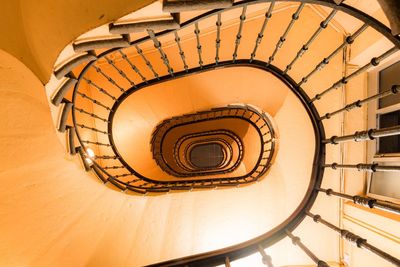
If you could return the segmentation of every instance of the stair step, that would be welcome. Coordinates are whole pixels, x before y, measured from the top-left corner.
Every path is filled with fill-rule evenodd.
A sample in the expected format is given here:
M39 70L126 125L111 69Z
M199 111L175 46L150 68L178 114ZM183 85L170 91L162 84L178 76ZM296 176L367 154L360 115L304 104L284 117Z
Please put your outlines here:
M113 36L107 37L103 39L83 40L77 41L73 43L73 48L75 52L84 52L97 49L111 48L118 47L125 47L129 46L129 37L125 35L121 36Z
M148 29L155 31L180 29L180 17L179 13L170 13L170 18L157 20L148 20L132 22L117 22L109 24L109 29L110 33L115 34L127 34L131 33L142 32Z
M189 11L194 11L212 9L227 8L232 6L233 4L233 0L163 0L163 11L166 12L175 13Z

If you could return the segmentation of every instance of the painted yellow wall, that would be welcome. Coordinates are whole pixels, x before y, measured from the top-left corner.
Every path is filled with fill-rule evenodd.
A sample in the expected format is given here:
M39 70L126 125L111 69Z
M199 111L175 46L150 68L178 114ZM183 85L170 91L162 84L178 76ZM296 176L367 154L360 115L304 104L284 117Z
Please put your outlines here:
M49 80L55 62L59 54L66 45L85 32L103 24L114 20L138 9L154 1L155 0L141 0L137 1L121 0L104 0L99 2L94 0L82 1L77 0L67 1L54 1L50 0L40 1L33 1L17 0L15 1L2 1L1 7L0 26L0 49L5 51L16 57L22 62L40 79L43 84Z

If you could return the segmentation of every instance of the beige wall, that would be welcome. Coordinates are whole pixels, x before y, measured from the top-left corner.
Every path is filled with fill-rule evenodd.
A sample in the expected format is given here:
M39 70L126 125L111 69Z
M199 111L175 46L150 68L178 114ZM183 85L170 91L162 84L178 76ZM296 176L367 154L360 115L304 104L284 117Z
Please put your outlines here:
M71 42L81 34L93 28L114 20L120 17L136 10L154 1L155 0L145 0L133 1L123 0L97 1L93 0L85 1L53 1L49 0L41 1L3 1L2 6L2 15L0 18L0 49L4 50L16 57L28 67L40 79L43 84L48 81L57 57L67 44Z

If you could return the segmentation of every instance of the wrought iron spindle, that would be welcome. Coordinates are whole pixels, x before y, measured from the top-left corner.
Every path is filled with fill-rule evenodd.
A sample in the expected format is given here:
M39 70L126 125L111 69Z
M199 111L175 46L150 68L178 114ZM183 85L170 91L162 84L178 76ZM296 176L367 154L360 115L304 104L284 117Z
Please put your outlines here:
M381 55L377 57L372 58L371 61L360 68L356 71L334 83L333 85L322 92L318 94L312 99L311 98L311 102L321 99L322 96L335 89L336 89L345 84L352 79L362 73L368 70L370 67L379 65L381 61L387 58L399 50L399 48L395 47L394 47L389 50Z
M284 71L285 75L289 70L291 70L293 66L299 58L301 58L308 50L310 46L316 39L321 32L325 29L326 29L329 23L337 13L337 10L334 9L327 17L324 21L321 22L319 28L318 28L307 42L307 43L303 45L301 49L298 52L295 57L289 64Z
M216 51L215 62L217 66L219 62L219 52L221 40L220 37L220 32L222 23L221 20L221 13L218 13L217 16L217 20L216 24L217 28L216 39Z
M154 44L154 46L158 51L160 55L164 65L166 66L168 71L171 76L174 76L173 70L170 65L166 53L163 51L161 43L160 43L155 34L153 30L147 30L149 36L152 40Z
M106 143L96 142L91 141L87 140L83 140L80 142L87 144L91 144L95 145L102 146L110 147L111 145Z
M247 5L244 5L242 9L242 13L240 17L240 21L238 31L236 37L235 43L235 47L233 55L233 62L235 62L237 58L237 54L240 43L240 41L242 37L242 33L244 21L246 20L246 15Z
M88 79L85 77L81 78L89 84L87 85L92 85L94 87L100 92L106 95L112 99L117 102L117 98L112 95L106 91L106 90L99 86L95 83L89 79Z
M135 45L135 47L138 53L145 62L145 63L150 70L153 74L155 78L159 80L159 76L157 72L154 69L151 63L146 57L143 53L142 49L137 45Z
M265 16L260 32L258 33L256 41L255 46L252 53L251 54L250 62L252 62L254 59L255 58L258 47L260 44L264 35L265 30L269 20L272 16L272 12L275 5L275 0L272 0L266 13Z
M87 111L83 109L75 107L73 107L73 108L81 113L86 114L92 117L93 118L98 119L104 122L108 123L108 120L97 115L93 113Z
M286 38L288 34L292 28L294 24L298 19L301 12L305 5L306 4L302 2L295 13L292 16L292 18L290 22L283 35L282 35L277 43L275 48L271 56L269 57L267 65L269 65L273 62L278 51L283 45L286 40Z
M292 243L296 246L300 247L303 252L309 256L312 260L312 261L316 263L318 267L329 267L329 265L325 262L321 260L313 253L302 243L300 238L298 236L294 236L290 231L286 230L285 231L287 235L292 241Z
M107 81L111 83L111 84L115 86L123 93L125 93L125 89L121 87L121 86L117 84L115 80L110 77L110 76L105 73L104 72L101 68L95 65L93 65L93 67L96 71L96 72L101 74L102 76L106 78Z
M353 141L358 142L360 141L373 140L377 138L390 136L399 135L400 135L400 124L399 126L395 126L386 128L378 129L372 129L365 131L358 131L351 135L341 136L340 137L336 136L332 136L331 138L323 140L322 142L325 143L334 144L338 144L342 142Z
M320 71L328 64L329 64L330 60L336 55L343 49L354 42L355 39L369 27L369 25L367 24L363 24L355 33L350 36L347 37L343 43L328 56L325 58L318 64L316 66L311 72L302 78L298 85L299 86L300 86L308 81L316 72Z
M118 51L121 55L122 57L130 66L141 78L143 82L147 82L147 79L142 75L140 71L132 62L122 50L118 50Z
M115 61L106 56L105 57L105 58L108 64L110 64L119 74L122 77L127 81L129 82L131 86L136 87L135 83L128 77L126 73L117 66L116 67Z
M391 212L396 214L400 214L400 205L395 204L387 201L383 201L376 199L368 197L359 196L359 195L352 196L347 194L336 192L331 189L329 189L317 188L316 190L324 193L329 196L335 196L340 198L350 200L354 202L355 204L370 208L374 208L385 211Z
M116 156L104 155L97 156L96 154L95 158L98 159L117 159L120 157Z
M79 127L90 130L96 132L101 133L106 135L110 135L107 132L99 130L95 128L87 126L83 124L76 123L76 126Z
M335 163L329 164L323 164L322 167L327 168L332 168L333 170L342 169L356 169L359 171L378 172L376 171L383 172L399 172L400 170L400 166L384 166L376 164L377 163L372 164L368 164L360 163L355 165L347 164L340 164L333 162Z
M188 71L188 66L185 59L185 55L183 50L181 46L180 40L181 40L176 30L174 33L175 37L175 41L178 47L180 56L183 63L184 68L187 73Z
M367 239L365 239L347 230L343 229L340 228L330 223L323 219L322 219L320 215L315 215L309 212L306 212L307 215L312 218L314 222L319 223L320 223L339 233L341 238L346 240L360 248L362 248L367 250L379 256L397 266L400 266L400 260L383 251L372 245L367 242Z
M200 32L197 21L194 25L195 25L195 29L194 32L196 36L197 48L198 55L199 61L199 65L201 69L203 67L202 52L202 47L200 41Z
M228 256L226 257L225 258L225 267L231 267L230 260Z
M323 117L320 118L320 120L329 119L333 116L345 111L350 111L355 108L361 108L363 104L371 101L377 99L383 98L390 95L399 93L400 91L400 85L394 85L391 87L392 88L387 90L369 97L362 100L358 100L349 104L344 107L340 109L330 113L326 113Z
M125 177L133 175L130 173L124 173L126 174L122 174L114 175L115 178Z
M262 263L268 267L274 267L272 263L272 259L271 256L270 256L265 252L264 248L260 245L259 244L258 248L260 255L261 253L262 259ZM238 183L240 183L239 180Z
M126 167L124 166L106 166L102 168L106 169L122 169Z
M80 96L85 99L87 99L93 103L111 112L111 108L110 108L107 106L103 104L97 100L90 97L85 94L78 91L75 92Z

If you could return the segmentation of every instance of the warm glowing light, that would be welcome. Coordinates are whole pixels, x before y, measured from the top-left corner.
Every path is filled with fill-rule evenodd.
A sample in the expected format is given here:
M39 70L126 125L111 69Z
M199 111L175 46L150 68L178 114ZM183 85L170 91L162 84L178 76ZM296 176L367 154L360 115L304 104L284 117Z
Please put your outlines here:
M94 164L93 163L92 159L88 158L85 158L85 161L90 165Z
M94 158L95 157L95 153L94 152L91 148L87 148L86 151L87 154L89 158Z

